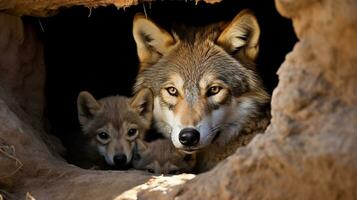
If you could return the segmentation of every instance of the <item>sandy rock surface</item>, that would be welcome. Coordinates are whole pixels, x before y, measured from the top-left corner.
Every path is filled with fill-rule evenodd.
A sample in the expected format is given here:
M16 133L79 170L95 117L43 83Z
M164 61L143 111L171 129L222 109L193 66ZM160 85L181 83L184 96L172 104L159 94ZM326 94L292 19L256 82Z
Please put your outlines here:
M96 8L102 6L114 5L118 8L124 8L141 3L146 2L150 3L156 0L94 0L34 0L25 0L27 1L20 0L0 0L0 12L6 12L11 14L20 15L29 15L33 16L44 17L56 14L59 9L82 5L89 8ZM195 0L196 3L203 1L207 3L217 3L223 0Z

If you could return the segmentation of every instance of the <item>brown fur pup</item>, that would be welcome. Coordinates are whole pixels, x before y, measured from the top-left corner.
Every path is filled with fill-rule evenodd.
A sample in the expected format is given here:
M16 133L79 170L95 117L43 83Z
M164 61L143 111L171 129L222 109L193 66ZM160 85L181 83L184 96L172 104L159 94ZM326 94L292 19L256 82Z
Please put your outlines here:
M138 93L132 98L121 96L112 96L96 100L89 92L81 92L78 97L77 103L78 111L78 117L82 128L83 138L81 147L82 147L83 156L94 162L92 164L101 166L104 164L120 169L126 169L132 160L135 140L139 138L144 138L146 132L151 126L153 102L152 90L146 89Z
M133 168L140 170L145 170L151 173L160 174L168 174L173 175L183 173L191 173L196 163L196 154L186 154L179 151L173 146L170 140L164 139L160 139L147 143L141 140L137 140L137 151L132 162Z
M133 33L140 62L140 69L134 91L139 92L144 88L150 88L154 94L154 123L157 129L171 139L174 146L182 151L189 153L199 152L198 171L204 171L211 168L218 162L234 152L239 147L248 143L256 133L263 132L269 123L270 116L269 111L270 97L263 87L255 67L255 60L259 51L259 40L260 30L257 20L252 12L248 10L243 10L229 23L212 24L204 27L187 27L179 28L169 31L163 29L141 14L136 15L133 22Z

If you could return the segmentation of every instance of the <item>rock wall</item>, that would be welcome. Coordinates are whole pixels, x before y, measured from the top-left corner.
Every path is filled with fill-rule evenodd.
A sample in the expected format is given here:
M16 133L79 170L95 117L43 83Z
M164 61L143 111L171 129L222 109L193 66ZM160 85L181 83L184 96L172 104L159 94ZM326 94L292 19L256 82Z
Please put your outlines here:
M11 16L6 14L0 13L0 25L1 29L0 34L0 50L1 54L0 71L0 84L9 95L13 96L19 106L30 115L33 123L38 123L42 120L44 105L44 93L45 73L45 69L43 57L43 50L42 45L40 45L31 26L23 26L21 18ZM25 31L27 34L23 35Z
M42 114L43 96L43 66L42 47L31 28L23 24L20 18L4 14L0 14L0 195L12 199L23 199L27 192L36 199L136 199L136 194L142 199L320 199L357 199L357 79L357 54L354 49L357 45L357 2L346 0L337 1L333 0L276 0L276 6L281 14L292 19L299 41L278 72L280 81L273 95L271 124L265 134L257 136L247 147L242 148L211 171L200 175L185 183L190 177L175 177L149 181L150 177L144 173L135 171L121 172L83 170L67 164L50 148L53 143L45 143L43 138L46 134L36 122ZM22 14L47 12L49 8L57 9L59 4L54 3L52 7L34 6L25 11L16 6L8 7L8 12ZM1 11L8 2L18 3L22 1L0 2ZM22 5L32 5L35 1L28 1ZM146 184L130 190L128 189L146 182ZM49 4L37 4L44 6Z
M156 0L94 0L34 0L30 0L26 1L20 0L2 0L0 3L0 11L18 15L29 15L33 16L44 17L55 14L62 8L70 7L75 6L80 6L80 5L90 8L88 9L95 8L100 6L104 6L113 5L119 8L125 8L129 6L136 5L140 3L146 2L150 3ZM215 3L223 1L221 0L195 0L196 3L203 1L207 3Z

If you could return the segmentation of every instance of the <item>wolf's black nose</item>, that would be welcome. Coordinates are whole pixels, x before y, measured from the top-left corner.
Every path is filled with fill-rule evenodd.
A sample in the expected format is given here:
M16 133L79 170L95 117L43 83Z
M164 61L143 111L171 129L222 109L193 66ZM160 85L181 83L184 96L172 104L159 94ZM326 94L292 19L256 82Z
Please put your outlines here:
M185 128L181 130L179 134L179 140L182 145L187 146L192 146L196 145L199 141L200 137L200 133L195 129L191 128Z
M113 159L116 166L118 167L122 167L126 165L127 158L126 155L122 154L116 154Z

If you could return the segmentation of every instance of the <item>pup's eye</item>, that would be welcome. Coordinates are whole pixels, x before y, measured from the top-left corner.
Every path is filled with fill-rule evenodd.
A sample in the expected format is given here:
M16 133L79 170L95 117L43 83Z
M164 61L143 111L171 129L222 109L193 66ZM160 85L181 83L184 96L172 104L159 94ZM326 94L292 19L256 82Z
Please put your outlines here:
M129 129L127 134L129 135L127 136L133 136L137 134L138 130L135 128L131 128Z
M152 169L148 169L146 170L150 173L154 173L156 172Z
M221 91L222 87L218 86L213 86L209 88L207 92L207 96L212 96L217 94Z
M177 175L181 173L180 170L170 170L168 173L172 175Z
M111 137L105 132L101 132L97 134L97 137L101 140L105 141L109 139Z
M178 92L176 88L174 87L170 87L166 88L167 92L172 96L178 96Z

